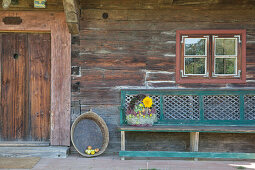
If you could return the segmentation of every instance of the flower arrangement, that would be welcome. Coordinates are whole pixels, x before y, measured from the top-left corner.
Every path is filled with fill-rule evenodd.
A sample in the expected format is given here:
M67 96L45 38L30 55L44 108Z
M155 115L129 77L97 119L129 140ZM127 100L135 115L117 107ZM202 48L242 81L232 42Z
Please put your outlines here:
M131 100L126 112L126 118L127 122L129 125L138 126L152 126L157 120L156 110L153 104L153 99L148 96L141 94L136 96Z

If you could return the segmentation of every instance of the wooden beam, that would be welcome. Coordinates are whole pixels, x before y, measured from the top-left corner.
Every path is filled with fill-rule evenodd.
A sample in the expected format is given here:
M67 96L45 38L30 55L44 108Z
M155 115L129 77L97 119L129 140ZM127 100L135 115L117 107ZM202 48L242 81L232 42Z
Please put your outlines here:
M199 137L199 132L190 132L190 151L193 152L198 152Z
M121 151L125 151L125 131L121 131ZM125 160L125 157L121 157L121 160Z
M199 132L190 132L190 151L193 152L198 152L199 138ZM199 160L197 159L199 158L194 158L195 161Z
M72 34L79 34L79 18L80 14L77 0L63 0L63 4L66 17L66 21L69 29L69 32Z

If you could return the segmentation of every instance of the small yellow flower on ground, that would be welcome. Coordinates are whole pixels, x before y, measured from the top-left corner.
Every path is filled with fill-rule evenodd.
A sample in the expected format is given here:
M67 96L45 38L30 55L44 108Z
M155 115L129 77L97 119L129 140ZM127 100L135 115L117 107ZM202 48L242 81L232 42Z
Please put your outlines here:
M146 96L143 100L143 103L145 107L151 107L152 105L152 99L151 98L147 96L147 98Z
M152 115L153 114L150 114L150 118Z

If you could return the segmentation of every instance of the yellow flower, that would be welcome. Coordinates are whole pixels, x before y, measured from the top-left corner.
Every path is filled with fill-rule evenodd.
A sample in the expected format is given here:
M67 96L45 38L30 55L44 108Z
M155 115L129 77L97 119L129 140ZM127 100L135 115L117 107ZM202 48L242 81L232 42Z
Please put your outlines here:
M152 105L152 99L151 98L147 96L147 98L146 96L143 100L143 103L145 107L151 107Z
M145 116L142 117L145 118Z
M150 118L152 115L153 114L150 114Z

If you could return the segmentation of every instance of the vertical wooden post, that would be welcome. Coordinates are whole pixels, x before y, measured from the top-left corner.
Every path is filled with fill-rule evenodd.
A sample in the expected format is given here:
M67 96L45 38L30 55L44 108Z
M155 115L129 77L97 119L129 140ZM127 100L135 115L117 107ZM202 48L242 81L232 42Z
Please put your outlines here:
M199 132L190 132L190 151L193 152L198 152L199 138ZM195 161L199 160L197 159L199 158L194 158Z
M121 131L121 151L125 151L125 131ZM125 157L121 157L121 160L125 160Z

